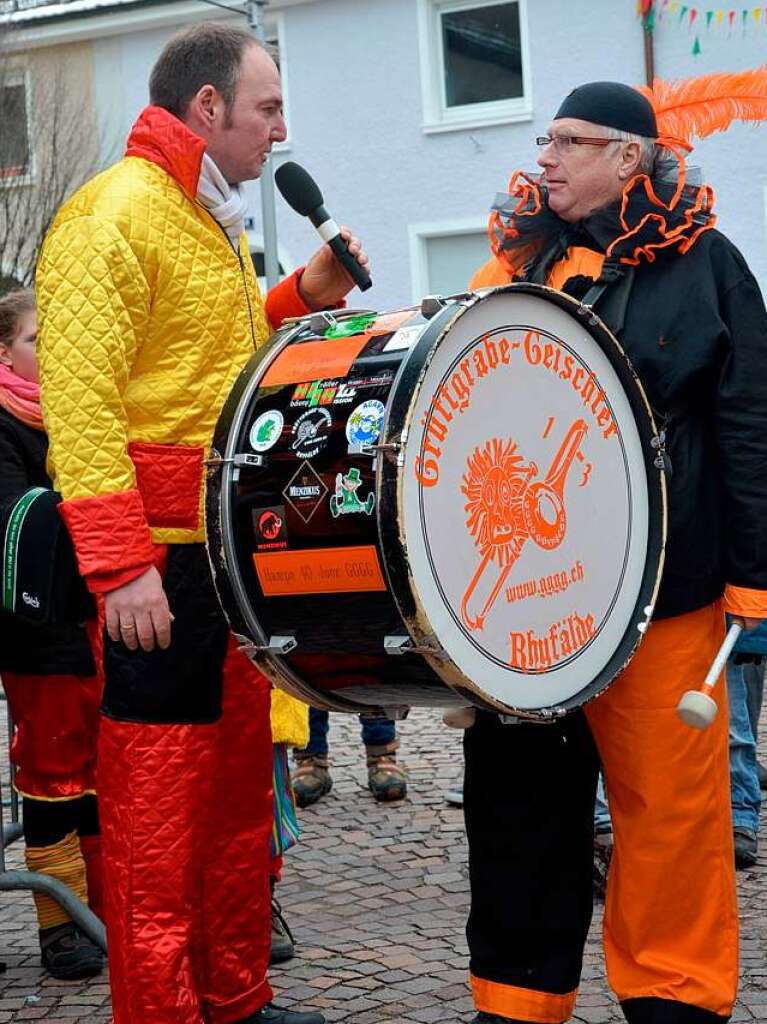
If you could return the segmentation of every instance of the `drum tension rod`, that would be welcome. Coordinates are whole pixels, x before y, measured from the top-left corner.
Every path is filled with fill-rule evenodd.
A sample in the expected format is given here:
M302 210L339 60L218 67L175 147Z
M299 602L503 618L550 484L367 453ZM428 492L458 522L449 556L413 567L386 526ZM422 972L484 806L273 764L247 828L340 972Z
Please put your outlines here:
M213 456L205 460L205 465L215 467L227 464L231 464L237 467L252 467L254 468L267 466L267 458L261 455L248 453L241 453L229 458L224 458L219 455Z
M283 656L288 654L297 647L297 641L295 637L290 635L272 635L266 644L258 644L240 637L242 642L238 645L238 649L247 655L256 654L266 654Z
M469 292L459 292L447 296L439 295L428 295L423 298L420 305L420 311L424 319L431 319L447 305L456 303L476 298L475 293Z
M576 311L578 315L583 317L588 316L588 322L591 327L599 323L598 317L594 313L593 308L591 305L580 303Z
M445 658L444 652L434 637L425 638L425 642L419 645L415 644L409 635L386 635L384 639L384 652L393 656L400 656L404 654L420 654L438 658Z

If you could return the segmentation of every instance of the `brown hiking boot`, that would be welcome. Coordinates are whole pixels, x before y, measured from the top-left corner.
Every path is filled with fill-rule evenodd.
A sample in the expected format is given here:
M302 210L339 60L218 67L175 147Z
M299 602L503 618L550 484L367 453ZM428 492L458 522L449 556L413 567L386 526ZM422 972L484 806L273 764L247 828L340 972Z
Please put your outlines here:
M329 771L329 764L327 756L319 755L297 755L296 760L296 767L291 775L291 779L296 799L296 803L299 808L305 808L317 802L325 795L331 791L333 783Z
M396 763L396 754L392 751L380 753L371 753L372 748L368 748L367 758L368 776L368 787L377 801L384 802L400 800L405 798L407 794L407 778L405 769Z

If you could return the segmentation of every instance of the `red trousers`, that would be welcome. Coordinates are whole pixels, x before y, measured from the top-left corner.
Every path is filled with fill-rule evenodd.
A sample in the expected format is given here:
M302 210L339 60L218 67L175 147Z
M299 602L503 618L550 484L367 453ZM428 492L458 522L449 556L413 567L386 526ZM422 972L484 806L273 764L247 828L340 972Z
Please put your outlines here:
M101 718L98 778L105 867L106 916L114 1024L229 1024L257 1011L272 998L266 975L270 951L269 843L272 824L272 747L269 717L269 685L230 639L223 670L223 714L209 724L158 724Z
M95 790L95 767L101 685L96 676L56 675L32 675L3 672L2 679L15 727L9 758L17 767L15 786L25 796L48 800L72 800Z

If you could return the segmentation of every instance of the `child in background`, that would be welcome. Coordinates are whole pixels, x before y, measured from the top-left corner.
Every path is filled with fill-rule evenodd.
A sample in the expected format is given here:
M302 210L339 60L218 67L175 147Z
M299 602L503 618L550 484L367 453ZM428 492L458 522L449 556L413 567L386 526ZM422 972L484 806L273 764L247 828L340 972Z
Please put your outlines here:
M33 626L0 609L0 673L15 727L9 755L16 768L15 786L23 799L23 819L27 868L60 879L101 917L100 842L94 779L100 689L84 626ZM0 511L10 508L31 487L52 487L45 469L47 445L40 409L36 350L36 315L34 293L20 289L0 299ZM75 926L68 914L49 896L35 894L43 968L57 979L80 979L98 974L104 966L103 952Z

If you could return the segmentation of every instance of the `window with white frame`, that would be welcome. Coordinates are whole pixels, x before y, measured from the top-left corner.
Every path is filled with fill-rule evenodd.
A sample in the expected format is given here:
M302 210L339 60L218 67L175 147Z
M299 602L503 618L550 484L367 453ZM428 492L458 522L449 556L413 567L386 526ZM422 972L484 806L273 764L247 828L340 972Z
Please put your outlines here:
M31 161L28 108L28 88L26 75L20 70L0 68L0 150L0 182L22 178L29 174Z
M410 224L409 229L411 274L413 301L418 302L424 295L431 294L449 295L465 291L475 271L491 257L487 229L487 217L481 216L442 222Z
M447 130L526 119L531 116L531 107L527 53L526 0L419 0L419 27L425 131Z

